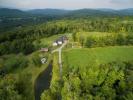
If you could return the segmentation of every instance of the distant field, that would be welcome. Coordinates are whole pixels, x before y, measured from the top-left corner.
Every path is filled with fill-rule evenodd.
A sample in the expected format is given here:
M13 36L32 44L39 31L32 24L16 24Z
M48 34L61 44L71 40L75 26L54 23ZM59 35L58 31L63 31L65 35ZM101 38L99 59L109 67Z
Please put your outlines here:
M78 32L77 35L77 37L80 36L86 37L91 36L97 37L110 35L117 34L115 33L102 32Z
M64 65L77 66L84 67L82 66L87 66L87 65L92 63L96 61L103 63L106 63L114 61L133 61L133 46L125 46L121 47L118 46L114 47L110 47L98 48L94 48L86 49L88 48L76 49L70 49L66 51L63 52L63 63Z
M114 37L117 36L115 35L119 33L114 33L102 32L78 32L77 34L76 32L76 36L77 38L84 37L91 37L89 36L94 37L102 37L109 36ZM128 34L122 33L120 34L126 35Z
M133 21L131 20L125 20L120 23L130 24L133 24Z

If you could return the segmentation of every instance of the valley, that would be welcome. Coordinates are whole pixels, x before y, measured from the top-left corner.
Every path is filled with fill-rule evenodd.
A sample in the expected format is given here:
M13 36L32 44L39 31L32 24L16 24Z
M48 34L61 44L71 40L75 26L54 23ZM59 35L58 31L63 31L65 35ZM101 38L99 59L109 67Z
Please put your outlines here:
M24 11L13 9L0 8L0 100L132 100L133 98L133 78L132 80L133 72L133 10L131 9L116 10L102 9L88 9L70 10L48 9L39 9Z

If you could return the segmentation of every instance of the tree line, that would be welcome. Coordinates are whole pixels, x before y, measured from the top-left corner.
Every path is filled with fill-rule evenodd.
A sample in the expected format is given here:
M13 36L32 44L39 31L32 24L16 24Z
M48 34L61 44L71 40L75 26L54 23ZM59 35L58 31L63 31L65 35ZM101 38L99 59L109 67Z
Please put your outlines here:
M97 33L99 34L91 33L82 32L73 34L73 39L78 42L79 42L82 47L99 47L110 46L114 46L129 45L133 45L133 34L130 34L126 33L128 34L122 33ZM86 35L83 35L84 34Z

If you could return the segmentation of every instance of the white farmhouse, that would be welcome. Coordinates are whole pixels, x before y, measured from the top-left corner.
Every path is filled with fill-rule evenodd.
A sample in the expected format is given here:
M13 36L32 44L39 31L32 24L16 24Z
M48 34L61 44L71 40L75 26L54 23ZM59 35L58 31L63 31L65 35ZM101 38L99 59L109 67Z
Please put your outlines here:
M53 42L53 46L57 46L58 45L57 42Z
M53 46L56 46L61 45L65 42L69 40L68 39L66 36L63 36L59 38L54 42L53 41Z
M62 45L63 42L60 40L58 41L58 45Z

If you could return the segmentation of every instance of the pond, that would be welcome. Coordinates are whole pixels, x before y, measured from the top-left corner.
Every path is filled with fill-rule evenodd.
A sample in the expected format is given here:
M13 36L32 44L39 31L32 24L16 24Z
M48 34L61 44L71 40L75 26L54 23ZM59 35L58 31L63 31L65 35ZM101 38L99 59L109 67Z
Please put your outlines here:
M52 61L51 61L47 68L40 74L36 80L34 90L35 88L34 92L35 90L35 100L40 100L40 97L44 90L45 90L49 89L52 76Z

